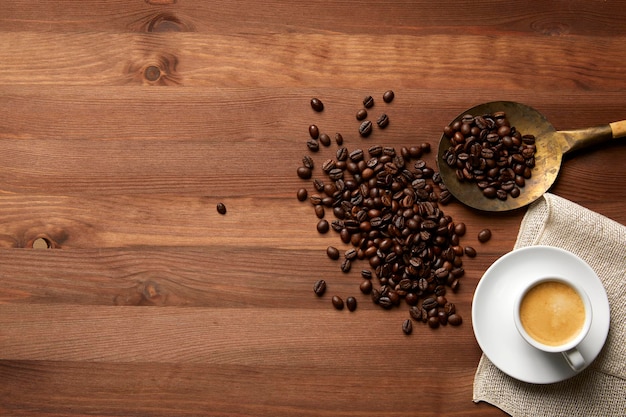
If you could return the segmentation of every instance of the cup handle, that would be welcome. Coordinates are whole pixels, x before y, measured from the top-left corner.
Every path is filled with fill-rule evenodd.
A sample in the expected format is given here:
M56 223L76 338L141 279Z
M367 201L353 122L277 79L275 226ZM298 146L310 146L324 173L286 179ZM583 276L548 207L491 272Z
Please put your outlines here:
M585 360L580 352L577 348L573 348L569 350L562 353L568 364L574 371L580 371L585 365Z

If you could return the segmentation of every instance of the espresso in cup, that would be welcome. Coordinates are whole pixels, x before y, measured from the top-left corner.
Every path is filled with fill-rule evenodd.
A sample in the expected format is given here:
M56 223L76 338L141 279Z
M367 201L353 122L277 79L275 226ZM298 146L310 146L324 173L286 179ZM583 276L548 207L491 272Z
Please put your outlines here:
M572 287L564 282L555 280L546 280L530 288L525 294L520 303L519 312L521 324L528 335L538 342L548 346L560 346L566 344L577 337L584 327L586 319L585 305L579 293Z
M520 292L516 302L514 319L521 336L531 345L546 352L562 353L570 367L577 371L585 367L586 361L577 347L588 333L592 318L592 311L589 297L580 286L575 284L574 280L561 277L545 277L531 280Z

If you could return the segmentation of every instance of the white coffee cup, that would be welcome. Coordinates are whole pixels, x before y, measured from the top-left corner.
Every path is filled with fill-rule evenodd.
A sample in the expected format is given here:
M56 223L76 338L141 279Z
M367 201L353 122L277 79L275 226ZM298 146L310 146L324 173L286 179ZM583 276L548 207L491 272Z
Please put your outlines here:
M577 347L586 336L590 328L592 320L592 308L588 295L580 286L565 277L548 276L533 279L521 289L516 299L514 309L514 321L521 336L532 346L545 352L562 353L570 367L576 371L583 369L587 363Z

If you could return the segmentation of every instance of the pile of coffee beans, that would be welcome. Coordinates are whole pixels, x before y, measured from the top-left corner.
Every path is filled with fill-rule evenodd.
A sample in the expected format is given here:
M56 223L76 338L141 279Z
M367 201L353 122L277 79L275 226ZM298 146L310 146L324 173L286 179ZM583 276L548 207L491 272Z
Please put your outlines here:
M526 180L531 179L532 169L535 165L535 158L536 148L534 135L523 135L508 121L505 112L497 112L479 116L468 114L444 128L444 135L450 142L450 147L445 151L444 157L448 165L455 170L457 179L462 182L473 182L481 189L484 196L491 199L505 200L509 197L517 198L525 184Z
M312 180L314 192L310 195L305 187L297 191L297 200L310 202L318 219L317 227L318 233L336 232L343 243L351 246L344 253L332 245L325 250L329 258L340 262L340 270L347 274L355 263L362 262L367 265L361 272L360 292L371 295L372 302L384 309L394 308L404 303L409 306L410 318L402 323L403 333L410 334L413 328L412 321L426 323L432 328L448 325L457 326L463 321L454 304L446 300L446 292L457 292L464 273L462 256L475 257L477 252L471 247L462 247L460 239L466 232L465 223L456 222L441 209L440 204L450 201L451 197L439 175L422 157L431 151L428 143L399 148L380 145L349 149L343 145L343 135L335 134L337 147L334 157L324 160L317 169L310 155L304 156L297 173L302 180ZM307 146L311 152L318 152L322 134L316 125L310 125ZM343 309L345 304L351 312L356 309L356 298L348 297L345 302L335 294L331 304L337 309ZM314 293L321 298L327 290L327 284L323 279L314 283ZM369 95L363 101L363 107L357 114L373 107L374 99ZM383 93L383 102L390 103L395 96L392 90ZM384 114L378 119L380 129L388 125L388 115ZM324 106L318 98L310 102L316 112ZM326 218L326 213L332 211L334 218L330 223ZM364 138L363 127L361 123L358 133ZM310 141L316 142L318 146L309 146ZM313 179L313 172L321 174Z

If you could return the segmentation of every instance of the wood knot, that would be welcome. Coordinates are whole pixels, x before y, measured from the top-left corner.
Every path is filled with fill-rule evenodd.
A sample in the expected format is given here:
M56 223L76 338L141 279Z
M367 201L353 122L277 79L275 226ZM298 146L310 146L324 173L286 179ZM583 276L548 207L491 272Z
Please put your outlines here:
M181 19L172 14L166 13L158 13L151 17L143 26L142 30L151 33L174 32L189 32L194 30L192 26L183 22Z
M540 21L534 22L531 26L535 31L546 36L562 36L570 34L571 29L569 25L565 23L553 21L545 21Z
M139 305L164 305L167 297L162 290L159 284L151 280L144 283L141 291L142 299Z
M178 58L172 54L164 53L154 58L150 59L141 64L137 63L131 63L126 66L125 71L129 79L142 84L155 85L176 85L180 84L180 78L177 72Z

